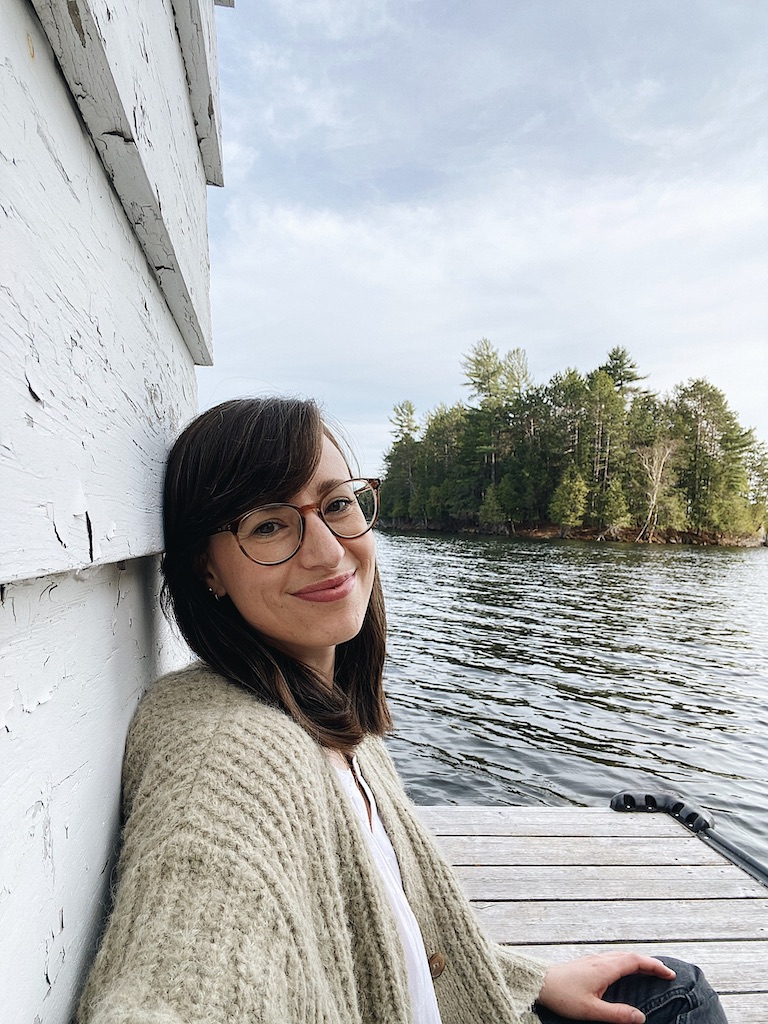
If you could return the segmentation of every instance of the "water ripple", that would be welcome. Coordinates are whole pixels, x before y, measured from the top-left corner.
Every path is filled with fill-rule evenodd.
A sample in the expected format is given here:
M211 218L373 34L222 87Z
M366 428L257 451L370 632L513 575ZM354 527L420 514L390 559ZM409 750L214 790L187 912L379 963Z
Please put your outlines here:
M768 635L768 550L651 547L380 534L377 547L391 628L386 681L397 726L390 748L416 802L479 803L603 804L619 789L672 790L717 812L717 829L768 864Z

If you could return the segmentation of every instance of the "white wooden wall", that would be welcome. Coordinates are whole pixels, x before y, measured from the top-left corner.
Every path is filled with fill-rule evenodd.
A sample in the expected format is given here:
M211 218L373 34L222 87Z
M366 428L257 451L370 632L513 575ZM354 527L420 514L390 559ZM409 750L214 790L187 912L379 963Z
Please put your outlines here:
M0 1021L63 1024L69 1020L102 924L119 822L119 779L125 732L142 691L161 673L189 657L157 609L158 555L163 543L159 510L164 462L171 439L196 410L194 364L211 362L205 182L221 184L213 3L204 0L1 0L0 17L0 486L3 507L0 555Z

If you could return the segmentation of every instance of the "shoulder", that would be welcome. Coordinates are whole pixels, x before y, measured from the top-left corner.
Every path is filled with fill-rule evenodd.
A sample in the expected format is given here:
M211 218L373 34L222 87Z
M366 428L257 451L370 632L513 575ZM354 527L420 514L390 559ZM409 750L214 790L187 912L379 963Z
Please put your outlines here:
M321 752L311 737L284 712L267 704L238 684L227 679L200 662L160 678L143 698L130 728L124 766L124 791L127 813L136 794L146 788L169 787L189 793L193 783L199 788L216 786L216 781L225 779L229 787L266 780L287 761L309 771Z
M192 734L211 737L226 733L240 734L244 741L259 733L264 739L276 733L284 741L287 733L300 740L306 734L290 717L276 707L271 706L239 684L228 679L201 663L196 663L160 678L144 695L130 728L130 743L140 744L150 739L155 743L164 739L172 745L175 736Z

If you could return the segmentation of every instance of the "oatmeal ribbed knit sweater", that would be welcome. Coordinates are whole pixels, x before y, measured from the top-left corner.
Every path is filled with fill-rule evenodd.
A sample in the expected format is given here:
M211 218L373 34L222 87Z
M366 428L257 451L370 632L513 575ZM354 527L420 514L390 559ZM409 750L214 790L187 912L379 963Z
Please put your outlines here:
M124 769L124 828L115 905L80 1004L78 1022L86 1024L410 1024L406 973L395 921L357 819L323 750L292 720L200 664L160 680L144 700L130 730ZM415 816L381 740L368 739L358 749L358 759L399 860L405 890L421 929L428 956L441 951L448 963L435 985L443 1024L508 1024L535 1019L529 1009L542 984L544 965L513 955L485 939L451 872Z

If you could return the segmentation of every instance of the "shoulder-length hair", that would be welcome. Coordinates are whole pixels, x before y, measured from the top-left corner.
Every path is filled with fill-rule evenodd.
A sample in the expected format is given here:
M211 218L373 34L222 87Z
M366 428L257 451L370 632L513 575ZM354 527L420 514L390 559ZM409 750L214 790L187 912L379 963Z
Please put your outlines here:
M163 504L165 551L162 563L164 608L172 614L190 648L214 669L268 703L283 709L322 745L349 753L368 734L381 735L392 725L383 689L386 623L380 580L376 569L371 599L359 634L336 648L335 680L332 688L307 666L277 648L242 617L229 597L216 602L199 573L211 533L259 504L291 500L310 480L319 462L324 435L341 450L339 443L323 421L317 404L310 400L271 397L229 400L201 414L181 433L170 452L166 472Z

